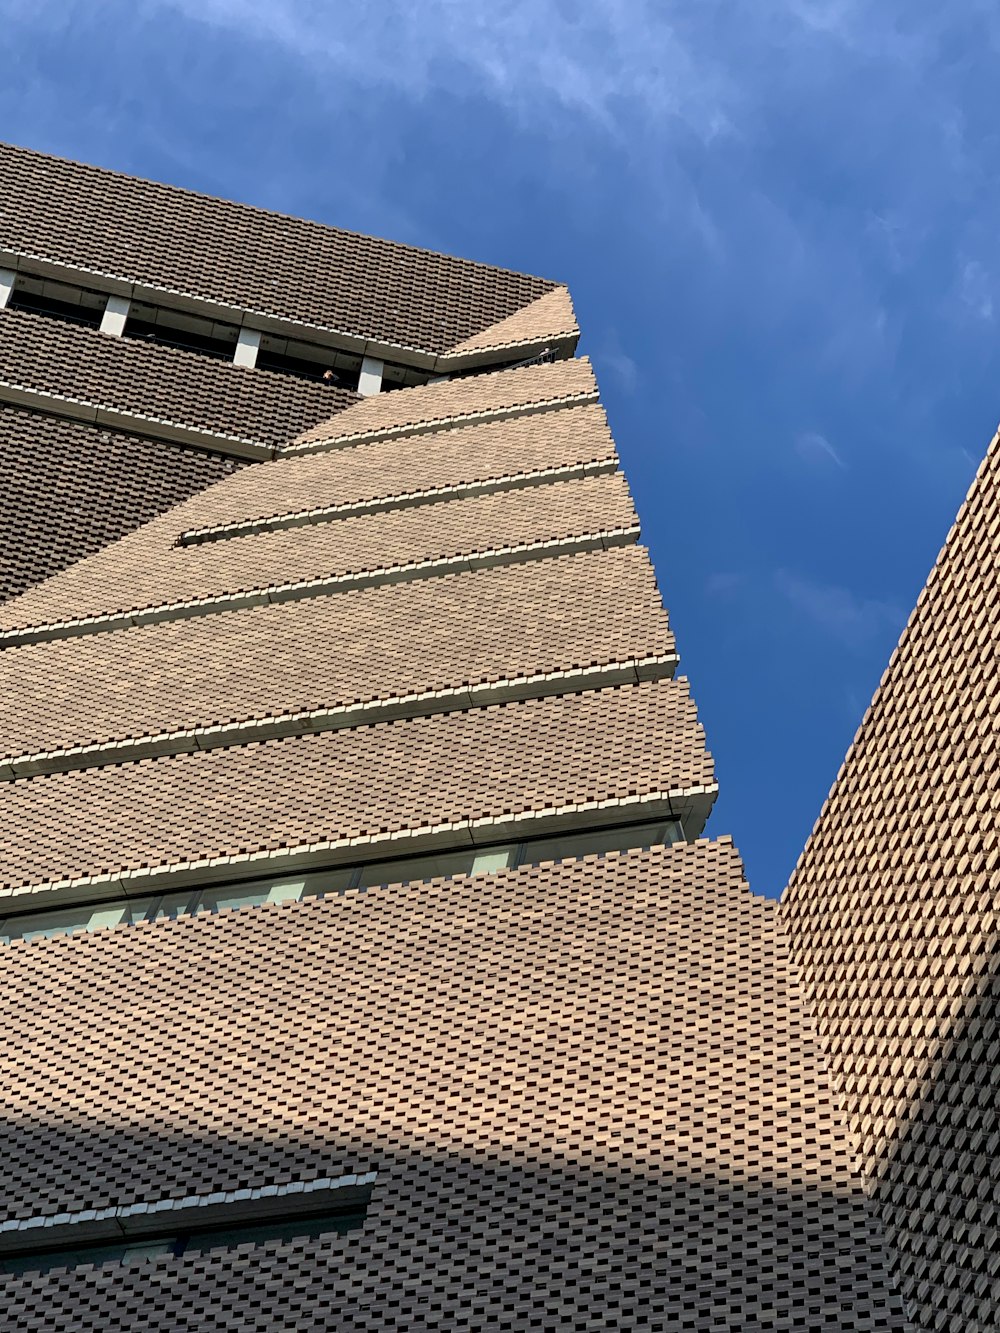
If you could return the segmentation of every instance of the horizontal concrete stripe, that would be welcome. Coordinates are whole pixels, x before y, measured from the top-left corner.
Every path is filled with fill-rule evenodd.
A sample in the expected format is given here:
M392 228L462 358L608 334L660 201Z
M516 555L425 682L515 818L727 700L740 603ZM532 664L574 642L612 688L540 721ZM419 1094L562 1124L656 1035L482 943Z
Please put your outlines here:
M48 278L64 283L131 298L146 303L291 339L317 344L335 350L365 355L430 372L480 365L487 372L498 361L509 360L511 352L544 344L572 356L579 333L564 333L545 338L534 337L466 354L458 361L446 351L437 354L415 346L358 334L304 320L295 319L250 306L239 306L166 285L133 280L128 277L80 264L72 264L25 250L0 246L0 264L17 272Z
M495 409L485 409L455 414L427 421L360 432L353 435L335 436L329 440L311 441L302 444L281 446L276 452L276 457L282 458L355 446L360 444L437 432L472 423L482 423L520 417L599 401L598 391L594 389L575 394Z
M151 866L0 890L0 909L21 911L160 891L166 892L192 885L225 882L307 868L334 867L354 862L493 843L634 822L672 819L680 821L688 842L700 836L718 793L717 783L682 787L642 796L632 796L553 807L511 815L482 818L267 851Z
M0 632L0 648L123 629L132 626L186 618L273 602L329 595L342 591L446 574L629 544L638 540L641 529L637 525L571 537L484 550L478 553L402 564L349 574L249 590L198 600L157 605L133 611L38 624Z
M529 488L550 483L615 472L619 461L614 457L605 459L538 470L381 497L373 499L298 511L187 531L181 534L177 544L184 546L200 544L258 533L311 525L370 514L415 507L486 494Z
M195 427L142 414L109 408L96 403L63 396L0 380L0 402L34 409L41 412L91 424L107 426L144 437L179 443L242 459L263 460L273 458L275 451L273 447L257 441L212 432Z
M10 781L43 773L65 772L152 757L187 753L209 749L442 713L604 687L672 677L679 661L677 654L666 654L576 670L560 671L473 685L412 694L277 717L253 718L227 724L181 730L13 757L0 765L0 781Z

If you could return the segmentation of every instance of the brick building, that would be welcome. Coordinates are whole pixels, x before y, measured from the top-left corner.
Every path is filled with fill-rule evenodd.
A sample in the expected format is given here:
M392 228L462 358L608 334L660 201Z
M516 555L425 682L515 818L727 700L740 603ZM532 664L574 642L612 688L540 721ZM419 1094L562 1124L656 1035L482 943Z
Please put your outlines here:
M566 287L6 147L0 150L0 448L5 463L0 532L0 1010L3 1016L2 1327L13 1330L908 1329L890 1266L885 1209L873 1212L774 903L751 894L730 839L701 837L716 793L713 768L588 363Z
M868 1193L885 1230L894 1276L915 1328L984 1333L1000 1326L1000 1047L997 908L1000 871L997 815L1000 791L996 753L1000 724L997 552L1000 527L1000 437L995 437L866 715L784 897L782 913Z

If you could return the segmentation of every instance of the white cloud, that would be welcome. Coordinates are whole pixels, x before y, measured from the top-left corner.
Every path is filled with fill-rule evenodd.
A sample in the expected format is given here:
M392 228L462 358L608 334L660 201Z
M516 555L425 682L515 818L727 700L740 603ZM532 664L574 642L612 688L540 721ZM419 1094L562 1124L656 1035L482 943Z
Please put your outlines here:
M606 366L614 376L625 393L632 393L638 388L640 372L636 360L625 350L618 332L612 329L602 342L599 350L594 353L594 359L599 370Z
M980 260L970 259L963 262L959 273L958 290L959 301L967 314L982 322L992 322L994 315L994 297L995 283L989 271Z
M774 584L780 595L796 610L843 647L856 651L867 651L879 640L901 632L906 617L901 608L891 602L860 596L844 586L822 584L780 568L774 575Z
M798 455L805 461L811 463L832 463L842 469L847 468L844 460L825 436L819 432L809 431L798 435L795 442L795 449Z
M361 84L385 84L419 97L454 77L454 67L463 66L482 92L524 120L552 107L581 115L626 139L637 116L659 126L672 117L705 142L731 130L730 109L734 89L721 64L696 54L670 23L671 10L640 0L591 0L584 6L552 0L498 0L487 5L468 0L421 0L420 5L391 0L335 8L325 0L154 0L162 7L179 11L188 18L254 34L281 45L315 68L337 69Z

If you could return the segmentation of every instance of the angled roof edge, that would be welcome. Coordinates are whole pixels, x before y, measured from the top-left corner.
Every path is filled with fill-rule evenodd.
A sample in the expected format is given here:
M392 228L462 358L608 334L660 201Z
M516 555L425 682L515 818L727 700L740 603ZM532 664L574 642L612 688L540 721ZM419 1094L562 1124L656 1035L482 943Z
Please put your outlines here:
M520 353L526 356L544 351L572 353L579 339L580 333L568 288L561 284L518 311L443 353L437 359L438 368L445 370L460 370L480 364L488 357L494 357L499 352L510 354Z
M294 338L307 330L321 342L332 341L375 356L433 367L435 359L448 347L490 328L557 287L552 280L295 216L0 142L0 191L5 197L0 219L0 256L5 264L67 280L78 274L91 286L148 299L159 294L179 308L195 304L205 315L233 319ZM35 207L39 196L58 199L60 191L73 205L72 215Z

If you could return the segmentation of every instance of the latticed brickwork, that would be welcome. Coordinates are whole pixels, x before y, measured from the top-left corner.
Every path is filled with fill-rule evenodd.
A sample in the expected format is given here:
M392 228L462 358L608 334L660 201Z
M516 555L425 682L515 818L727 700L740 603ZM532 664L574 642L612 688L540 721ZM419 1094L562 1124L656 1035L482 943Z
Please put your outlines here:
M290 432L315 422L358 400L356 395L344 389L263 370L250 369L190 351L108 336L97 330L14 309L0 310L0 381L32 391L149 419L149 433L156 434L156 422L165 422L264 446L274 446L286 440Z
M9 1094L3 1128L5 1179L22 1214L368 1169L380 1173L364 1230L343 1236L152 1262L138 1269L79 1269L4 1281L7 1326L22 1329L180 1330L461 1329L903 1329L897 1302L887 1293L879 1246L829 1100L824 1071L775 928L774 905L750 896L729 843L649 851L154 925L82 938L12 946L1 985L10 1025L0 1060Z
M498 548L626 529L636 525L635 512L621 474L566 481L540 487L459 499L427 507L396 510L295 529L262 532L225 541L177 548L163 543L167 529L187 525L185 513L178 507L161 521L2 607L0 623L4 628L223 595L227 593L380 569L410 562L468 556Z
M50 417L0 403L0 469L4 478L0 491L0 602L15 596L130 531L166 509L243 466L239 460Z
M1000 1303L1000 1165L1000 1099L996 900L1000 851L995 816L1000 789L995 753L999 718L996 664L1000 647L996 558L1000 519L1000 452L995 441L923 592L786 892L783 914L859 1156L863 1178L886 1228L894 1269L917 1328L975 1332L996 1328Z
M219 525L433 490L555 468L615 460L615 449L602 407L596 404L364 443L331 452L278 459L245 483L212 488L191 508L185 521L192 521L197 510L199 525Z
M555 287L545 280L373 238L0 144L0 196L5 200L0 226L0 247L80 268L305 323L430 352L442 351L500 321Z
M713 766L685 679L673 680L674 644L588 365L567 361L386 394L348 407L332 393L303 447L221 481L4 605L0 616L0 884L2 968L0 1256L42 1244L42 1218L80 1238L93 1210L128 1208L140 1235L145 1206L213 1192L239 1193L378 1172L368 1216L350 1233L5 1277L0 1296L3 1329L96 1331L488 1329L905 1330L886 1269L880 1223L868 1210L771 904L751 897L731 843L695 841L715 797ZM79 266L89 263L252 305L273 273L294 317L355 322L438 349L537 329L540 312L570 308L552 286L8 150L0 166L22 183L0 233ZM315 399L254 389L278 377L221 365L185 378L188 363L85 330L88 361L60 355L41 367L32 319L22 316L24 367L56 393L124 394L131 407L292 443ZM316 884L429 872L425 852L484 873L267 906ZM112 897L168 893L173 906L199 886L206 911L240 898L245 908L125 925ZM39 218L37 190L76 188L74 223L61 200ZM653 826L683 830L687 843L638 851ZM602 844L634 849L582 860L573 853ZM490 873L509 854L540 866ZM205 533L266 519L264 530Z
M337 443L389 433L403 433L410 430L486 414L527 408L547 403L567 403L580 398L596 398L596 385L589 360L584 359L463 378L369 397L351 407L348 415L339 415L303 433L288 445L289 451L308 445Z
M329 597L285 603L15 648L0 655L0 695L9 701L0 720L0 756L324 708L668 654L674 647L645 551L632 547L465 573L432 581L396 584ZM150 664L156 670L156 689L150 690Z
M562 286L550 291L519 311L469 339L451 348L441 363L446 366L460 360L472 352L518 347L528 343L577 335L579 331L568 290Z
M663 792L712 782L712 765L684 682L665 681L433 716L71 773L44 775L12 783L0 811L0 841L4 849L1 888L318 843L502 816L560 806Z

